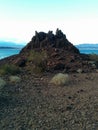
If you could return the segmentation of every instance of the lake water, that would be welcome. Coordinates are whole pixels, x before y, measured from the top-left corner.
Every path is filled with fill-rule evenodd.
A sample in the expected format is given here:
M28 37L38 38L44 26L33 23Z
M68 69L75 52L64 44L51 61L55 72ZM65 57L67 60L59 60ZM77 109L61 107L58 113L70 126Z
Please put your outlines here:
M7 57L12 55L17 54L19 53L21 49L0 49L0 59Z
M88 54L98 54L98 48L86 48L88 47L84 48L85 47L81 48L77 48L79 49L81 53Z
M17 54L19 53L21 49L0 49L0 59L7 57L12 55ZM90 54L94 54L92 53L97 54L98 54L98 48L89 48L85 47L87 48L77 48L79 49L81 53Z

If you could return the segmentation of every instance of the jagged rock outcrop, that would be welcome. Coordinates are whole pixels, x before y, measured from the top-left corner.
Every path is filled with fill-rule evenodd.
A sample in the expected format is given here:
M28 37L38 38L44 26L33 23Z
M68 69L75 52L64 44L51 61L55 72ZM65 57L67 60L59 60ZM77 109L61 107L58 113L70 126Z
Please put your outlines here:
M37 66L39 67L40 66L46 71L54 72L55 71L72 72L77 72L81 70L81 72L88 72L94 70L95 68L90 64L88 55L84 54L80 54L79 50L71 43L67 40L66 36L61 30L57 29L55 34L54 35L52 31L50 31L47 33L43 32L39 32L39 34L36 30L35 35L31 40L20 52L21 53L15 56L11 56L11 57L6 59L6 63L8 60L8 63L12 63L20 67L25 67L25 68L29 66L29 68L33 68ZM37 56L35 54L35 58L32 58L31 52L33 52L34 51L39 53L39 59L38 57L38 53ZM42 56L42 52L45 52L45 56L43 58ZM2 62L3 64L5 60L2 60ZM42 60L43 61L38 61L38 60ZM38 64L39 63L41 64Z
M71 43L66 39L66 35L64 35L62 31L58 29L56 31L56 35L55 33L54 35L52 31L47 32L49 33L39 32L39 34L36 30L35 35L31 40L27 45L28 46L26 46L22 49L20 53L28 52L29 51L33 49L43 49L41 48L47 49L54 48L61 49L61 48L68 51L75 53L78 53L79 55L79 50Z
M30 52L32 51L36 51L39 52L40 55L43 50L47 53L47 58L43 58L42 64L45 67L46 71L56 71L58 70L68 72L76 72L81 69L82 72L88 72L92 70L94 68L88 63L89 59L88 56L84 54L80 54L79 50L71 43L67 40L66 36L61 30L57 29L56 32L56 34L53 34L52 30L47 33L43 32L39 32L39 34L36 30L35 34L29 43L21 50L20 54L20 58L14 61L15 64L21 66L25 66ZM31 61L29 66L33 67L34 61ZM35 59L38 60L40 59Z
M44 50L46 51L48 56L47 58L46 67L46 71L50 71L61 70L67 72L75 72L79 69L80 69L84 72L87 72L92 69L91 65L88 64L87 60L89 60L87 55L84 55L80 54L79 50L71 43L67 40L66 36L61 30L57 29L55 34L54 35L52 31L47 32L49 33L39 32L39 34L36 30L35 34L29 43L21 50L20 54L23 54L21 55L28 53L33 50L38 51L40 52ZM23 61L21 60L20 60L21 62ZM23 60L24 62L24 59Z

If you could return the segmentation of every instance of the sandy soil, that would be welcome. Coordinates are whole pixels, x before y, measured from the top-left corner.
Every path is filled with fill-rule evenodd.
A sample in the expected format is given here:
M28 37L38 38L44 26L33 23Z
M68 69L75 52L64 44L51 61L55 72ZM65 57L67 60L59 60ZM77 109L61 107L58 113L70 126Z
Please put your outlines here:
M98 130L98 73L92 73L76 74L78 73L69 74L70 80L71 81L67 84L69 85L61 86L56 86L49 83L54 74L46 74L38 76L31 74L23 73L25 74L19 75L22 79L20 83L15 84L13 83L9 83L9 81L7 81L8 83L6 87L2 90L2 93L0 97L0 130ZM5 79L9 78L6 75Z

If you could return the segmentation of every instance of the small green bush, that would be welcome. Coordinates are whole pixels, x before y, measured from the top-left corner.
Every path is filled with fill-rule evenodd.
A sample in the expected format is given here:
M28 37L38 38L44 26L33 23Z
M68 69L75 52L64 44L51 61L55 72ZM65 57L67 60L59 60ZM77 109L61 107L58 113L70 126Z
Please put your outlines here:
M30 52L28 59L28 61L32 61L36 63L36 64L40 64L41 61L47 58L47 54L46 51L39 51L41 52L35 51L34 50Z
M96 54L89 54L89 59L92 61L98 61L98 55Z
M42 52L35 51L31 51L28 57L28 63L31 62L32 62L33 65L30 67L30 70L34 72L35 73L41 73L45 71L46 67L47 59L47 55L46 51L40 51Z
M56 85L65 85L69 82L69 78L68 74L65 74L60 73L56 74L51 80L50 83L52 83Z
M13 74L13 75L19 73L20 73L20 71L19 67L16 66L11 64L6 64L2 66L0 66L0 75Z
M94 62L92 62L93 66L95 64L98 69L98 55L96 54L89 54L89 59Z

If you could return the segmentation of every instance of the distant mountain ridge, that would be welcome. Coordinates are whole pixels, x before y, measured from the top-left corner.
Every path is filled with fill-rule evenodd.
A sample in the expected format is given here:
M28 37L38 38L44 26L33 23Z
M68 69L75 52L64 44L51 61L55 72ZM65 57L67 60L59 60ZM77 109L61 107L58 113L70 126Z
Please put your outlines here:
M5 47L1 46L0 49L21 49L17 47Z
M0 41L0 48L14 48L12 49L17 48L22 48L27 44L25 43L19 43L7 41ZM96 48L97 47L98 49L98 43L95 44L91 43L85 43L81 44L75 45L77 48Z
M83 48L86 47L84 48L88 47L86 48L90 47L88 48L92 47L95 48L93 47L97 47L98 49L98 43L95 44L91 43L86 43L82 44L79 44L75 46L79 48Z
M25 45L25 43L18 43L7 41L0 41L0 47L2 48L6 47L4 48L8 47L7 48L9 47L14 48L23 48Z

